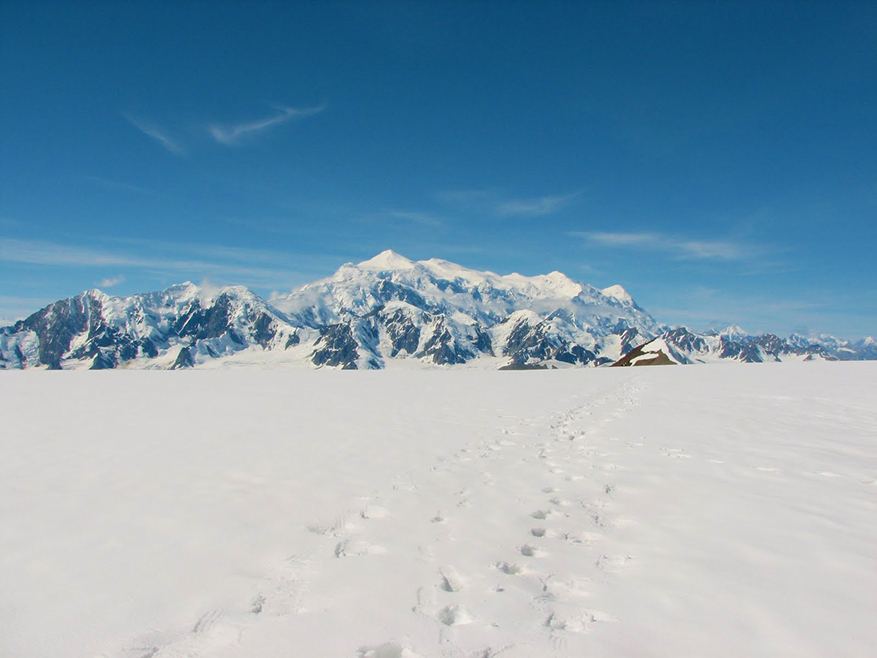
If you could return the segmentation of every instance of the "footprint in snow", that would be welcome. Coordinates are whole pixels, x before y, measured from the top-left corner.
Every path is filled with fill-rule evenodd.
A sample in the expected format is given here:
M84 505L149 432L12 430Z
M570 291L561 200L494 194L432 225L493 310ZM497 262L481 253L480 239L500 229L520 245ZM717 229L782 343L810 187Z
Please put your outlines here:
M333 523L311 523L306 525L307 530L315 534L337 536L344 531L354 529L354 524L349 521L348 514L346 511L345 513L336 518Z
M447 606L440 610L436 617L438 621L447 626L453 626L464 625L473 622L474 618L463 606L455 604Z
M441 578L439 586L442 590L453 593L458 592L464 588L466 584L466 579L461 576L452 566L445 566L440 571Z
M222 616L222 611L217 609L207 612L196 621L189 633L169 641L159 635L154 635L139 646L131 648L136 652L137 658L150 658L154 656L183 656L212 655L239 642L241 629L232 623L220 623ZM129 651L125 655L131 655Z
M575 531L559 531L557 532L552 532L549 536L571 544L584 544L589 545L601 536L592 534Z
M376 555L384 554L388 551L384 547L364 540L345 540L337 544L334 551L335 558L339 558L353 556Z
M523 566L516 563L503 562L499 562L494 565L499 571L505 574L510 575L520 575L526 572Z
M537 546L529 544L525 544L519 548L521 554L526 557L530 557L534 558L543 556L547 553Z
M553 596L557 600L567 600L570 598L584 598L593 595L588 586L593 582L588 579L574 577L566 580L558 580L554 578L547 579L544 585L545 591Z
M377 646L365 646L358 649L358 658L423 658L413 651L394 642L390 642Z
M596 623L611 623L620 621L619 618L608 613L596 610L580 610L565 612L558 610L551 613L543 624L554 631L562 631L574 633L584 633L588 632L588 625Z
M199 634L209 631L216 623L222 614L221 610L213 610L206 613L199 618L192 629L192 633Z
M614 556L600 555L596 561L595 566L602 571L607 572L617 572L623 569L634 559L632 555L618 556Z
M587 619L583 616L579 616L563 617L552 611L546 619L543 624L547 628L553 631L560 631L576 633L585 633L587 630Z
M368 506L360 512L360 517L364 519L372 519L385 518L389 516L389 512L386 508L379 506Z

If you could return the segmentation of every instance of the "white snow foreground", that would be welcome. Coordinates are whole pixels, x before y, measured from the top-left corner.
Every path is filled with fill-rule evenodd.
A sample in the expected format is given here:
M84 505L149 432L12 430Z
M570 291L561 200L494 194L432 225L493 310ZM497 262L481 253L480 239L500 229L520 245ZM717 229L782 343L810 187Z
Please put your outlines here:
M250 371L17 373L0 378L2 425L0 480L0 655L17 658L342 657L352 658L610 656L864 656L877 654L877 363L841 363L520 372L260 372Z

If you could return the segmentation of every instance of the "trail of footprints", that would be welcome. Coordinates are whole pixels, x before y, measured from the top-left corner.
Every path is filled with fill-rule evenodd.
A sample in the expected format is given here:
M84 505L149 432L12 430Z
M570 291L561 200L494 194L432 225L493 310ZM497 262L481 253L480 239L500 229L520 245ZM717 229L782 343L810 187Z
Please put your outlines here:
M562 646L564 633L586 633L592 623L619 621L614 615L585 607L591 579L580 573L561 574L543 569L540 560L551 556L553 542L579 547L584 557L605 530L605 500L576 500L574 495L566 498L561 487L552 485L541 488L539 497L543 503L517 520L525 533L509 559L495 561L490 566L500 578L492 591L502 594L514 588L515 579L537 581L539 588L520 587L519 594L531 591L529 604L543 630L551 635L555 646ZM580 473L583 465L578 450L557 449L556 442L574 442L586 435L584 430L574 428L588 421L596 408L612 399L610 395L594 404L565 414L550 426L549 440L520 446L506 438L489 445L479 454L484 458L505 448L517 448L522 462L528 461L528 452L535 450L534 471L547 471L550 479L573 488L586 477ZM429 586L418 588L414 610L422 614L432 614L438 623L447 627L455 627L478 623L498 627L500 623L481 616L477 608L478 596L468 598L476 604L450 603L445 605L428 596ZM630 555L612 556L596 552L590 564L602 574L616 573L624 569L634 558ZM450 566L441 566L437 588L448 594L454 594L466 588L468 580ZM492 580L483 569L481 573L473 574L471 580L483 587ZM471 488L455 493L470 508ZM608 499L614 494L614 485L602 484L602 496ZM467 449L455 463L460 464L471 462ZM494 655L489 648L472 655ZM492 487L492 477L487 477L481 484ZM513 430L502 430L505 437L514 434ZM554 459L560 457L565 459L563 465ZM448 523L449 519L443 516L441 522ZM625 402L633 405L633 398Z
M612 482L599 482L599 495L592 495L595 480L615 469L613 464L587 440L590 435L637 403L638 390L625 384L618 390L556 417L547 426L522 419L519 429L505 428L497 438L462 448L451 459L434 464L423 477L433 490L441 491L441 478L463 474L468 485L448 491L436 512L424 518L424 527L410 530L429 538L418 545L416 558L434 566L435 579L414 588L412 612L432 618L437 627L439 644L455 645L454 629L471 625L498 628L510 622L504 619L492 620L478 608L493 595L525 597L537 632L548 633L555 648L566 647L565 635L586 633L594 623L619 621L614 615L586 607L594 575L608 577L625 569L634 559L629 555L604 555L596 548L611 524L607 515L614 488ZM330 565L328 561L386 555L388 549L375 539L368 525L376 520L392 522L393 500L420 495L419 486L411 473L398 477L384 498L372 495L361 508L346 510L330 522L314 522L306 526L325 546L305 555L294 554L273 574L266 575L267 584L237 611L211 610L197 620L188 633L146 639L116 655L125 658L165 658L206 656L219 649L235 645L246 631L267 616L297 614L308 609L302 599L307 583ZM496 473L512 464L525 468L524 487L534 486L520 501L535 500L536 504L507 521L520 527L520 544L506 548L506 559L483 563L478 573L465 574L436 557L443 543L454 543L453 528L456 519L493 513L477 507L485 492L495 487L497 478L486 467L496 460L505 460ZM385 643L351 649L351 658L423 658L414 649L392 639ZM549 571L552 551L581 550L579 574ZM450 651L455 655L477 658L492 658L515 647L509 646L484 646L471 652ZM465 602L452 600L469 593ZM468 592L477 587L484 591Z
M449 459L440 460L423 474L406 473L397 477L384 497L379 492L331 520L309 523L306 528L322 543L309 553L292 555L273 572L264 576L265 585L236 610L208 610L186 632L148 634L112 658L166 658L207 656L238 643L244 633L264 618L307 612L308 584L331 566L331 560L372 560L389 552L375 536L382 522L393 523L393 506L418 497L429 498L421 527L410 528L411 535L423 537L409 558L424 561L434 577L412 587L411 612L434 622L439 643L449 648L442 654L473 658L490 658L513 651L514 645L485 645L469 651L454 645L467 628L501 628L510 621L491 617L497 595L528 607L536 634L548 633L553 647L561 652L568 648L568 638L589 632L595 624L620 621L615 615L589 607L595 586L617 577L635 563L635 555L604 553L599 546L606 533L635 521L613 517L611 510L616 488L610 478L619 468L608 449L614 439L601 435L602 428L638 404L639 390L632 384L623 384L617 389L550 419L522 419L517 427L507 427L490 439L465 446ZM523 470L520 514L506 521L519 532L519 544L499 548L502 558L484 561L474 573L462 573L445 558L445 547L463 539L454 536L457 523L473 527L472 520L494 513L483 502L513 466ZM393 638L384 643L351 648L350 658L424 658L416 650ZM566 573L552 571L552 554L578 550L580 568ZM693 459L682 448L658 447L659 452L676 461ZM645 449L644 441L629 441L618 449ZM828 471L803 474L825 478L844 478ZM752 469L771 476L778 469L758 465ZM877 480L861 481L863 485L877 486ZM722 460L710 459L711 464L725 464Z

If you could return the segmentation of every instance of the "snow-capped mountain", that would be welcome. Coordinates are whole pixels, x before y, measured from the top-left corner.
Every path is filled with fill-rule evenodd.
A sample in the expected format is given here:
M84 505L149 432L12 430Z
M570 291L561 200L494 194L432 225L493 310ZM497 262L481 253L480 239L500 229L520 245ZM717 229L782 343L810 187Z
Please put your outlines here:
M436 364L459 364L495 356L519 366L533 361L554 361L583 365L612 362L623 353L622 333L634 331L641 336L655 336L659 325L617 286L611 295L586 284L577 283L559 272L531 277L514 274L504 276L470 269L439 259L414 262L389 250L357 265L345 264L333 276L271 299L271 303L295 323L321 332L314 356L315 363L364 367L383 367L386 359L413 358Z
M197 355L218 358L252 346L270 350L296 343L297 335L286 319L259 297L244 287L234 286L212 293L190 283L172 286L162 291L122 298L109 296L98 290L89 290L75 297L56 302L11 326L0 330L0 368L18 368L42 365L52 369L88 363L92 369L113 368L126 363L181 367L194 364Z
M832 336L824 335L812 340L795 333L787 339L772 334L750 335L735 324L719 332L695 333L684 327L669 330L631 351L613 365L623 366L664 364L668 363L687 364L733 361L747 363L813 360L872 360L877 358L877 343L871 337L856 342L844 341Z
M827 336L811 343L802 337L750 336L735 326L718 333L698 335L683 328L670 330L657 324L620 285L600 290L556 272L532 277L476 271L442 260L412 261L389 250L359 264L345 263L334 275L266 301L240 285L212 291L187 283L156 292L114 298L95 289L57 302L0 331L0 369L33 367L60 368L176 368L217 365L284 365L354 369L464 365L474 367L594 366L614 363L634 349L659 337L670 361L687 363L717 360L758 361L794 358L877 358L875 341L852 344Z

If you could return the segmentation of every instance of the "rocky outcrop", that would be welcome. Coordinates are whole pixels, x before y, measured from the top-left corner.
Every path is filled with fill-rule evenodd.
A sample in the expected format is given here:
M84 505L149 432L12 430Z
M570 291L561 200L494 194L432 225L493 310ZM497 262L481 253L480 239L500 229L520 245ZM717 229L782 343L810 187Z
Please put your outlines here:
M171 367L172 370L190 368L194 366L194 362L191 351L189 347L182 347L179 351L178 355Z
M339 367L343 369L357 369L357 361L359 357L358 345L355 339L350 325L345 323L339 323L320 329L320 336L316 343L316 348L311 357L312 364L319 366Z
M619 360L611 365L615 367L646 366L677 365L677 363L668 356L665 350L658 347L653 347L649 350L649 344L636 347Z

